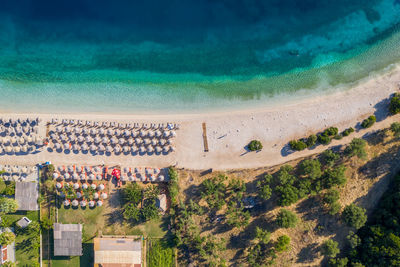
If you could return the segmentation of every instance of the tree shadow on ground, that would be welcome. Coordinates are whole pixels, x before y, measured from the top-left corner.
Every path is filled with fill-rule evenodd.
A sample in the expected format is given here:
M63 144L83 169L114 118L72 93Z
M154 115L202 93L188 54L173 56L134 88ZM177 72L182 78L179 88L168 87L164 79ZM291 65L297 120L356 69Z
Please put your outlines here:
M297 258L296 262L299 263L312 263L318 256L319 248L319 244L317 243L312 243L307 246L301 249L297 256Z

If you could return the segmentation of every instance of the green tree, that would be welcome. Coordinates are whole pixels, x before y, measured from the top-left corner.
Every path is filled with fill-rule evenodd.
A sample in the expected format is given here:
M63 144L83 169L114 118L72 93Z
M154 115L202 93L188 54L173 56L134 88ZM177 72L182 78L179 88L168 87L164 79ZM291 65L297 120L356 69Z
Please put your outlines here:
M123 202L129 204L138 205L140 202L142 198L142 189L139 185L138 183L130 183L122 190L122 194Z
M334 258L340 251L338 247L338 242L335 241L331 239L327 239L321 246L321 251L323 255L332 258Z
M170 167L168 171L169 176L168 187L169 193L171 200L172 203L175 204L177 203L177 197L179 193L179 178L178 173L175 168L171 167Z
M144 204L141 210L141 214L144 220L146 221L157 218L159 217L159 213L158 209L156 205L155 199L146 199L144 202Z
M251 151L257 151L262 150L263 147L261 142L257 140L252 140L248 145L248 149Z
M342 132L342 136L347 136L354 132L354 129L351 127L346 129Z
M227 177L223 175L219 175L219 176L208 179L203 181L202 186L201 196L204 198L210 208L219 210L220 209L225 205L225 199L226 187L225 182L227 178Z
M331 141L331 137L324 135L320 134L319 136L318 134L318 142L324 145L326 145L330 143Z
M44 169L45 179L50 180L54 179L53 178L53 173L55 172L55 168L53 164L51 164L47 165Z
M302 175L306 175L313 180L320 178L322 174L320 162L316 159L305 159L307 160L303 160L299 165L299 170Z
M321 156L321 159L324 165L326 165L330 167L334 166L337 161L339 160L340 156L339 154L334 152L330 149L328 149L324 151Z
M239 228L246 226L249 224L250 217L250 213L249 212L244 210L243 205L238 206L235 202L230 202L228 206L228 209L226 214L227 222L230 225L234 227Z
M247 259L249 266L259 267L273 264L277 256L274 249L269 245L270 237L270 233L256 226L256 233L255 238L252 245L248 248L248 252Z
M296 225L298 221L297 215L290 211L285 209L281 209L278 214L276 219L276 223L279 227L286 228L294 228Z
M335 167L326 169L323 175L322 179L324 183L325 188L330 188L336 185L340 186L345 184L347 180L345 174L346 168L344 165L340 165Z
M393 115L394 115L400 112L400 95L399 93L395 93L393 97L390 100L389 108L389 112Z
M307 138L306 143L307 147L309 147L309 148L314 146L316 143L317 139L318 139L316 135L313 134L311 135Z
M340 197L339 191L337 189L331 188L333 189L329 189L324 195L323 198L323 202L326 204L330 205L338 201Z
M305 150L303 149L307 148L307 144L304 141L300 140L293 140L289 142L289 147L290 145L291 149L298 151Z
M348 259L346 258L338 258L334 259L330 259L328 266L331 267L346 267L348 264Z
M291 241L290 237L286 235L281 235L283 236L278 237L277 242L275 246L276 251L279 252L288 251L290 248L290 241Z
M361 126L364 128L368 128L372 126L376 121L376 117L373 115L370 116L366 119L362 121Z
M277 182L281 185L291 185L295 182L296 178L292 173L293 173L293 167L289 165L285 165L281 167L277 175Z
M257 188L258 196L263 199L266 200L267 200L271 197L272 193L272 188L271 190L270 184L272 180L272 175L268 174L266 174L261 180L257 182Z
M123 215L125 219L126 220L132 222L137 222L140 220L141 212L139 208L133 203L129 203L124 206L124 210Z
M342 218L345 223L349 226L354 227L357 229L361 228L366 222L367 220L367 215L365 214L366 210L352 203L352 204L349 205L345 207L342 213Z
M5 214L9 213L13 213L17 211L18 207L17 201L13 199L4 197L0 197L0 213Z
M393 123L392 123L390 128L394 135L394 136L399 137L400 135L400 124L399 122L395 122Z
M6 188L5 188L3 193L8 196L12 196L15 195L15 182L11 181L13 182L6 182Z
M361 159L365 159L367 155L365 150L366 146L366 141L362 139L358 138L354 138L349 145L349 146L346 147L345 152L347 154L350 156L356 156Z
M1 233L0 236L0 244L4 246L6 246L12 244L15 240L15 234L11 232L6 231L6 232Z
M292 204L297 202L299 198L299 190L295 187L289 184L281 186L278 186L275 188L277 193L279 197L277 201L280 206L288 206Z
M360 238L357 234L352 231L350 231L346 238L347 238L347 239L349 243L351 248L353 248L353 249L357 247L361 244L361 240Z
M335 215L335 214L339 213L340 209L341 211L341 207L340 203L336 202L333 203L329 205L329 209L328 213L331 215Z

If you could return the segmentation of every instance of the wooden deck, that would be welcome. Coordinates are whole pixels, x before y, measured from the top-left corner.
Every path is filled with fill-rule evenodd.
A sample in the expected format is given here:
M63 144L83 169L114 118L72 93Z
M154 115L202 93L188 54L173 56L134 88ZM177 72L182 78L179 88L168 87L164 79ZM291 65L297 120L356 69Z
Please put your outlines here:
M206 123L204 122L202 123L203 133L203 140L204 148L204 152L208 152L209 151L207 138Z

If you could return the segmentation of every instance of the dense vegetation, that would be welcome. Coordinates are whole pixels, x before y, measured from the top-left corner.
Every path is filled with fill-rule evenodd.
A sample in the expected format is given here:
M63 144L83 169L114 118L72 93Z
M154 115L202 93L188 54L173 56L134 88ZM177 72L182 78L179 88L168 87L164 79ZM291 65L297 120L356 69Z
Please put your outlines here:
M394 115L400 112L400 95L399 93L395 93L393 97L390 100L389 108L389 112L393 115Z
M361 126L364 128L368 128L372 126L376 121L376 117L373 115L370 116L366 119L362 121Z
M248 149L251 151L258 151L262 149L263 147L261 142L257 140L252 140L248 145Z
M156 239L149 239L148 242L147 264L147 266L152 267L157 267L161 266L166 267L173 267L175 266L175 262L174 251L165 241Z

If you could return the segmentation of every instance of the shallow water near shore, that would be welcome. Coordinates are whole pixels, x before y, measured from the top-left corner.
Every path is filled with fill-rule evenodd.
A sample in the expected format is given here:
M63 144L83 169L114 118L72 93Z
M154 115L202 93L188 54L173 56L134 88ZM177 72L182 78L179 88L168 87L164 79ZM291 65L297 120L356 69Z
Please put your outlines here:
M245 1L173 1L166 5L164 1L149 0L144 4L137 1L114 1L113 6L107 1L62 1L56 4L51 1L35 1L25 0L21 9L21 3L5 5L0 11L0 109L7 112L138 113L191 113L252 108L266 106L312 95L323 94L335 88L348 88L350 84L372 75L376 75L392 64L400 62L399 42L400 2L392 0L352 1L339 0L332 3L325 1L252 1L252 5Z

